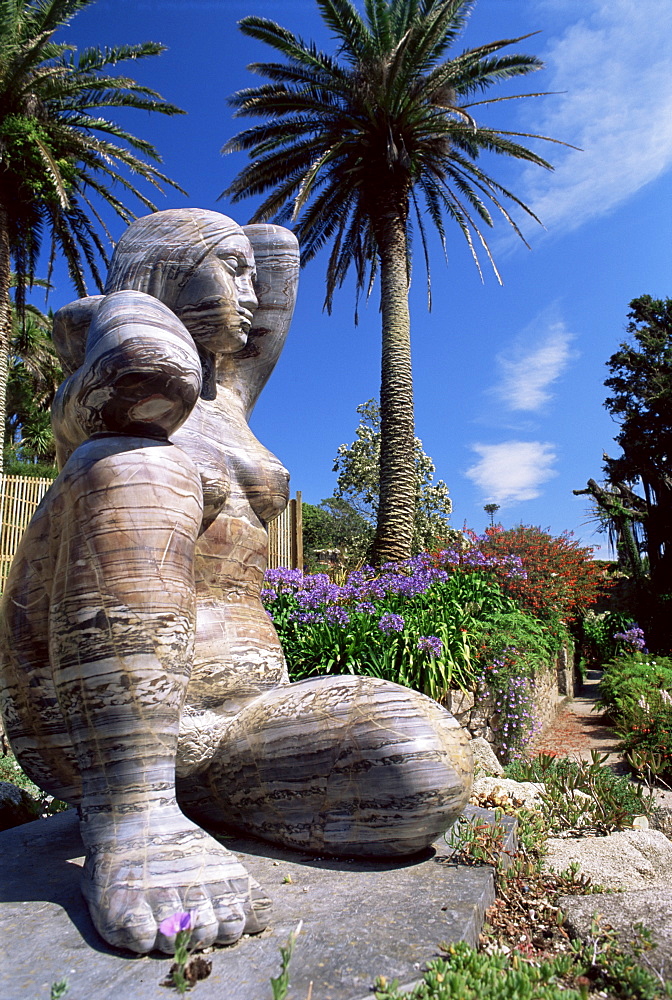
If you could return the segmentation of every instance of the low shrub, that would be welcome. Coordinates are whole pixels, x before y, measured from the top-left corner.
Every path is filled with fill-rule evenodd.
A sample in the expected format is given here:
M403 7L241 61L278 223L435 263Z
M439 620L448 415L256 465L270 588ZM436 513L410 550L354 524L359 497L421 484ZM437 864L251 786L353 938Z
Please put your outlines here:
M20 766L14 755L10 752L5 752L0 757L0 781L8 782L13 784L27 792L28 794L37 799L41 797L44 793L30 780Z
M640 1000L661 1000L672 996L672 984L665 981L652 960L651 952L655 947L650 932L641 924L634 925L631 942L623 944L610 926L603 924L597 914L593 919L589 941L574 940L562 951L553 955L528 954L523 949L489 945L486 951L478 951L464 942L440 945L444 955L429 962L421 980L412 990L401 992L397 980L390 982L379 976L374 983L375 1000L586 1000L594 996Z
M374 984L375 1000L582 1000L581 991L566 988L560 978L572 967L564 955L534 964L522 961L519 953L506 954L502 951L489 954L479 953L462 941L445 947L445 955L430 962L421 982L410 992L399 993L397 980L389 983L380 976Z
M530 760L522 759L506 764L505 776L518 781L542 782L546 789L542 792L543 812L549 834L594 832L605 834L631 826L635 817L649 814L652 807L651 797L625 777L616 775L610 768L604 766L608 756L591 751L591 761L557 758L549 754L542 754Z
M613 659L606 667L600 683L600 707L608 711L617 722L627 718L638 709L642 709L652 694L658 691L664 691L672 695L672 657L653 656L645 653L636 652Z
M592 610L587 610L581 618L577 629L581 656L587 663L601 666L627 650L624 640L616 637L624 634L633 623L633 616L629 613L617 611L606 611L598 613Z
M35 819L66 810L70 807L64 802L54 798L46 793L31 781L25 773L12 753L7 751L0 755L0 781L8 782L15 785L28 793L34 801Z
M660 779L667 783L672 782L672 657L655 657L640 651L614 659L607 665L600 684L600 707L607 710L622 741L622 747L631 766L643 776L651 780Z

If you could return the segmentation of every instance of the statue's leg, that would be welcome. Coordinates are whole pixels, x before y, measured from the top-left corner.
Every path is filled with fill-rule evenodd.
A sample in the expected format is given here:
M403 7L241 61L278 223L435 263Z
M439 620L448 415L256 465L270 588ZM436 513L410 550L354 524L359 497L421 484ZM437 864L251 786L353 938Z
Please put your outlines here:
M403 687L373 678L345 676L307 680L265 693L243 709L223 730L208 768L178 783L178 796L186 811L206 822L230 826L274 842L312 852L336 855L392 856L410 855L426 848L452 824L466 804L470 791L473 766L467 735L450 714L428 698Z
M74 453L62 474L57 525L61 539L50 608L51 660L58 699L77 756L82 786L80 831L86 848L83 888L96 928L110 944L140 952L171 947L158 931L160 920L177 911L190 910L194 917L194 941L198 946L235 941L244 931L256 932L266 924L269 902L234 856L185 817L176 804L174 792L175 756L180 717L193 653L194 613L193 557L201 516L200 480L193 464L178 447L142 439L106 436L88 441Z
M78 804L81 794L81 782L71 739L58 702L49 655L49 612L54 563L53 533L51 529L51 507L59 502L59 485L58 480L51 488L23 536L4 590L0 620L0 686L4 727L17 759L30 778L47 793L73 804Z

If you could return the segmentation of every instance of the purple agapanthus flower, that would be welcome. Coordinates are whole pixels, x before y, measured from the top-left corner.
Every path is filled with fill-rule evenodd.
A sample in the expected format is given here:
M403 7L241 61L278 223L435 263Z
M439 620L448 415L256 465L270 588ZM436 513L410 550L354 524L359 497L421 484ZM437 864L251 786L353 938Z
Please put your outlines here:
M354 610L361 613L374 614L376 609L375 606L372 602L368 601L363 601L357 604L356 603Z
M192 929L192 913L183 911L177 912L161 921L159 926L159 930L165 937L174 937L180 932Z
M436 657L440 656L443 650L443 644L441 639L436 636L419 636L418 647L421 651L429 653L431 657Z
M290 616L291 620L303 625L309 625L321 623L323 620L321 613L317 611L295 611Z
M304 580L304 576L302 571L298 569L290 569L286 567L280 567L272 569L268 569L265 574L265 582L276 589L281 590L295 590L302 586Z
M324 621L329 624L334 624L344 626L348 624L350 620L347 612L342 608L338 606L331 606L333 607L328 607L324 613Z
M633 622L629 626L624 632L613 634L615 639L621 640L634 649L639 651L646 652L646 643L644 633L637 623Z
M378 628L386 634L390 634L393 632L402 632L404 628L405 624L404 618L400 615L389 613L385 613L378 622Z

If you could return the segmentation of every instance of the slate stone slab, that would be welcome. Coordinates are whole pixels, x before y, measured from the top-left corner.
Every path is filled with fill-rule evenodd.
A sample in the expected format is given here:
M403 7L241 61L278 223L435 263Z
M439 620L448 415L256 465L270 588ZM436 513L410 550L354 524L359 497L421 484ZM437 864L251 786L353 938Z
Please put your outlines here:
M372 996L371 987L376 974L408 984L418 979L425 963L437 954L441 941L477 941L485 910L495 898L491 869L454 865L449 847L442 840L422 856L400 863L316 859L256 842L236 839L226 842L274 898L274 918L262 935L245 938L233 947L215 949L208 957L214 962L211 977L198 983L192 995L199 1000L271 1000L270 978L280 972L279 947L302 919L303 927L294 952L288 1000L306 1000L312 980L312 1000L360 1000ZM66 1000L146 1000L179 995L160 985L170 966L170 958L156 954L135 958L106 946L93 927L79 890L79 870L83 851L73 811L0 833L0 951L5 951L0 966L0 997L4 1000L48 1000L52 983L65 977L70 985ZM471 808L467 811L492 820L492 813Z

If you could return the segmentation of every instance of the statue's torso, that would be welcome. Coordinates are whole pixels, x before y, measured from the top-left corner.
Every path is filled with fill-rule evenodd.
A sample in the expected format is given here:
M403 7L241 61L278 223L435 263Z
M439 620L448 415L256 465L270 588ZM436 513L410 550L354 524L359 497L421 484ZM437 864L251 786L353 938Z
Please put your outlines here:
M197 600L196 650L188 700L192 707L218 709L233 695L239 699L286 681L286 668L277 635L259 597L267 561L267 523L287 506L289 475L279 461L256 440L233 398L220 387L216 401L200 400L184 426L171 439L192 458L201 475L204 494L203 529L196 546L195 577Z

